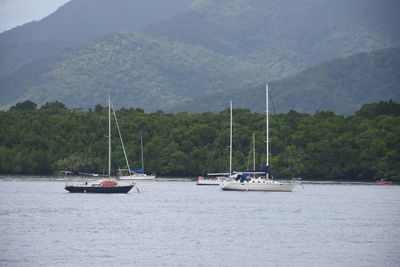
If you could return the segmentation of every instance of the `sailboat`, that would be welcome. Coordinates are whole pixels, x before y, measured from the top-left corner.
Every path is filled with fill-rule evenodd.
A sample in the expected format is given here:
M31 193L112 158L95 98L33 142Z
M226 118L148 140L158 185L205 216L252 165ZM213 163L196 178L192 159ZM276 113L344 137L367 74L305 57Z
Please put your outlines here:
M222 181L219 187L223 190L250 191L278 191L291 192L294 188L296 184L293 181L289 182L277 181L271 178L270 179L269 166L269 117L268 94L269 96L268 83L266 86L266 168L265 172L236 172L233 174L231 174L229 178ZM232 142L229 148L232 150ZM265 174L265 176L260 176L261 174ZM232 152L230 156L231 158Z
M106 178L95 182L87 182L87 181L82 184L71 184L67 183L64 189L72 193L128 193L135 185L135 183L128 184L124 185L120 185L116 180L112 178L111 173L111 100L109 96L108 103L109 101L108 119L109 123L108 132L108 175L87 174L96 177L104 177ZM118 131L121 138L121 135L118 124L117 119L116 121ZM116 120L116 114L113 108L113 113ZM127 160L126 155L124 147L123 148L124 153Z
M124 180L154 180L156 176L153 172L151 175L146 174L144 171L144 165L143 146L143 138L141 133L141 158L142 168L138 170L130 170L129 164L127 160L126 161L127 165L130 175L123 176L119 176L119 179Z

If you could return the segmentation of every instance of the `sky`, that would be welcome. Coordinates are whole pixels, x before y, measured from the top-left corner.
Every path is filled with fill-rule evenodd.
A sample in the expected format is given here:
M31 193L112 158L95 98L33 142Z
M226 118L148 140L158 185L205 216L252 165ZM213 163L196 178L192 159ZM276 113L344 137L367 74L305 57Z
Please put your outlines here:
M0 33L13 28L19 25L36 20L40 20L53 12L59 7L70 0L0 0Z

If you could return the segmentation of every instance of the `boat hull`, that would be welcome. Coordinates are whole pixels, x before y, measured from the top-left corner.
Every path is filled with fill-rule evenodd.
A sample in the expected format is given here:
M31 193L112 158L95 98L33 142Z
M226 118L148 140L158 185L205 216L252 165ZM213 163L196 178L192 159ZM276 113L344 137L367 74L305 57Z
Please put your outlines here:
M117 179L124 180L154 180L156 176L154 175L130 175L128 176L121 176Z
M127 193L135 186L133 185L127 185L111 187L95 186L84 186L68 185L70 186L65 186L65 190L69 191L71 193L108 193L106 194L115 193Z
M377 184L379 184L390 185L394 183L390 181L389 181L378 181Z
M203 180L198 180L196 183L196 185L203 185L216 186L220 185L221 181L220 180L212 179L201 179Z
M265 191L286 192L291 192L294 188L296 183L266 182L262 183L250 182L228 181L227 182L223 182L219 185L222 190L243 191Z

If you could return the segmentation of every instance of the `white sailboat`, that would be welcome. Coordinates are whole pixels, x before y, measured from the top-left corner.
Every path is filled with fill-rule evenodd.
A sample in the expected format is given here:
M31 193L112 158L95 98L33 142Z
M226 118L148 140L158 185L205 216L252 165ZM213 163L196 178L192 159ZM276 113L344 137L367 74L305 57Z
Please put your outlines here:
M154 173L150 175L144 173L144 165L143 146L143 138L141 134L141 158L142 168L139 170L130 170L129 164L126 157L126 163L130 174L125 176L120 176L119 179L124 180L154 180L156 176ZM122 143L122 138L121 141Z
M221 182L220 187L223 190L250 191L278 191L291 192L294 188L296 184L293 181L289 182L277 181L269 177L269 115L268 94L269 96L268 83L266 86L266 166L265 177L257 176L259 177L250 177L253 175L259 175L262 173L256 172L237 172L233 175L230 175L230 178L226 179ZM232 150L232 140L230 146L231 152ZM232 154L230 151L230 158ZM230 160L230 167L231 165L231 158ZM232 122L231 125L232 128ZM230 171L231 174L231 168Z

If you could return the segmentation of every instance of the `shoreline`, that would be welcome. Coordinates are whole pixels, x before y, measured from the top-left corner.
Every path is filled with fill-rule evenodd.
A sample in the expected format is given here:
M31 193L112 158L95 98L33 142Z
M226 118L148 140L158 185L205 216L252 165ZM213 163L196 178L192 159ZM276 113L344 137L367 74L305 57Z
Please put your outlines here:
M11 174L0 174L0 180L36 180L34 179L43 180L65 181L86 180L98 180L103 178L101 177L88 177L60 175L31 175L23 174L25 175ZM341 184L364 185L376 185L377 183L376 181L366 180L360 180L352 181L340 180L336 181L332 180L298 180L299 184ZM176 176L164 176L162 177L156 177L153 181L172 181L193 182L197 181L197 177L190 177L184 176L180 177ZM136 180L134 181L146 182L150 182L143 180ZM393 185L397 185L396 181L393 181ZM280 181L286 181L288 180L282 179Z

